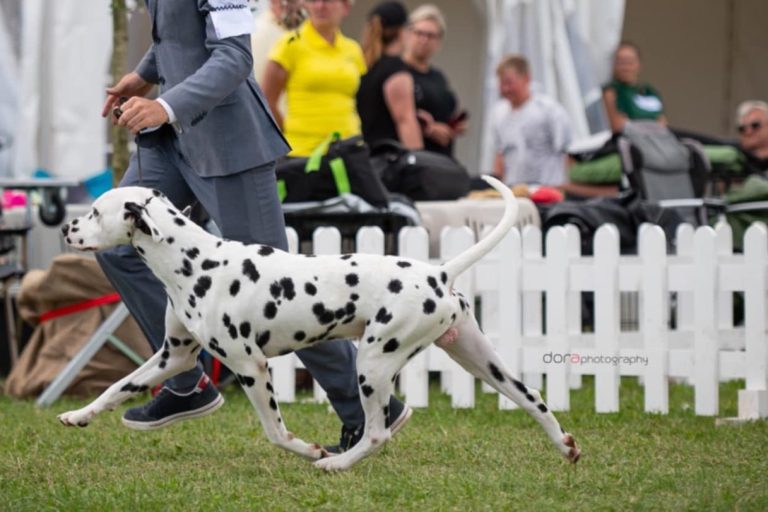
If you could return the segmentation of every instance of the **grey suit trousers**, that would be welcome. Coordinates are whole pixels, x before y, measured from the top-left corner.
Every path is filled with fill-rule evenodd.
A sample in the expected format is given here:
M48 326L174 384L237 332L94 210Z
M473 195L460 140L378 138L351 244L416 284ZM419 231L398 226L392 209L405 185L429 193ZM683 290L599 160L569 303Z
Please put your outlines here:
M200 177L180 153L177 137L171 136L162 139L156 146L139 148L139 158L134 154L120 186L140 185L161 190L180 210L198 200L218 226L224 238L249 243L260 243L287 250L287 242L283 215L276 192L275 162L227 176ZM97 259L109 279L139 324L155 351L161 347L165 338L164 321L167 299L161 284L139 257L131 246L123 245L97 254ZM355 367L356 349L350 341L345 340L320 344L295 353L327 393L329 400L344 424L352 428L364 422L364 415L360 401ZM204 372L198 361L197 367L168 380L165 385L182 392L193 389ZM141 180L139 176L139 159L141 164Z

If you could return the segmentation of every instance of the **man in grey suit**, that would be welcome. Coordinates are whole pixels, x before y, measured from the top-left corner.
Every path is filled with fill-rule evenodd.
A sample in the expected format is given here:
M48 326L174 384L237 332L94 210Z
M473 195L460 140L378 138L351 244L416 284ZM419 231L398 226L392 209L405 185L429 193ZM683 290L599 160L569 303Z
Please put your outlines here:
M112 120L137 135L137 148L120 186L140 185L160 190L180 209L198 200L227 239L270 245L287 251L284 220L277 194L274 162L290 149L275 123L252 73L250 38L253 20L246 0L200 0L194 1L146 0L152 20L152 45L136 69L108 90L102 115L114 114ZM330 449L343 452L357 441L364 420L355 369L356 348L347 340L322 344L297 352L304 365L325 390L343 424L341 444ZM97 254L98 261L157 352L164 342L165 291L131 246L122 246ZM146 430L167 426L178 421L208 415L223 405L223 398L198 366L169 380L158 395L147 404L127 410L122 421L131 428ZM411 411L393 397L390 406L391 422L405 421ZM144 98L155 84L159 85L158 99Z

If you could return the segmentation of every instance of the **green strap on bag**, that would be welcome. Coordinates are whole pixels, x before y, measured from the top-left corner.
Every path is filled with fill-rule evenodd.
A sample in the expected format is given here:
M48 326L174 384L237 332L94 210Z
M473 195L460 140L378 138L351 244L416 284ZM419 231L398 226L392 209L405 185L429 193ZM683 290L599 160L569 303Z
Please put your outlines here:
M351 187L345 163L341 157L337 157L330 160L329 163L337 190L339 194L351 193ZM339 132L333 132L319 145L315 149L310 156L305 167L305 173L315 172L320 169L322 158L327 152L330 144L340 140L341 136Z

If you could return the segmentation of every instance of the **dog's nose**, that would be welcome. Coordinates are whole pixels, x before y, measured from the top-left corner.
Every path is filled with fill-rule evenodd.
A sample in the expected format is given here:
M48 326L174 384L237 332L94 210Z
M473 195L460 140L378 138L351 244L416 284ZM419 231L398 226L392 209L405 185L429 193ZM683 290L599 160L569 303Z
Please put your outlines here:
M69 224L64 224L61 229L62 232L65 237L68 233L70 228Z

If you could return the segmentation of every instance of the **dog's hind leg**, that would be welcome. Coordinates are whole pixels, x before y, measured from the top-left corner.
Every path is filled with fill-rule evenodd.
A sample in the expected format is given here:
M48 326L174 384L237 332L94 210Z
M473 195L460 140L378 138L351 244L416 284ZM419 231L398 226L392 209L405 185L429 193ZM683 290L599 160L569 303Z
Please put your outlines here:
M458 326L458 335L453 343L442 346L448 355L473 375L483 380L505 396L512 400L538 421L560 452L571 462L577 462L580 456L580 452L575 443L573 436L564 431L553 414L542 400L539 391L528 387L512 375L505 366L490 342L480 329L474 317L469 315Z
M328 456L327 452L318 444L310 444L296 437L292 432L288 431L282 418L271 380L267 359L263 354L253 354L246 360L233 361L230 367L256 411L266 435L270 442L286 450L310 459L315 460Z
M111 410L127 399L145 391L173 376L194 367L201 347L184 326L177 319L174 313L168 308L166 312L166 338L162 348L136 370L111 386L96 399L85 407L77 410L63 413L57 416L61 423L68 426L87 426L94 416L106 410Z
M382 448L384 444L390 440L392 435L388 422L390 397L394 390L394 383L399 372L409 359L431 343L436 335L427 336L423 341L415 342L408 340L419 339L418 333L411 338L394 327L374 334L367 330L359 344L358 356L356 361L360 396L365 415L365 426L363 436L356 445L344 453L317 461L314 465L327 471L344 470ZM398 338L391 337L397 333Z

